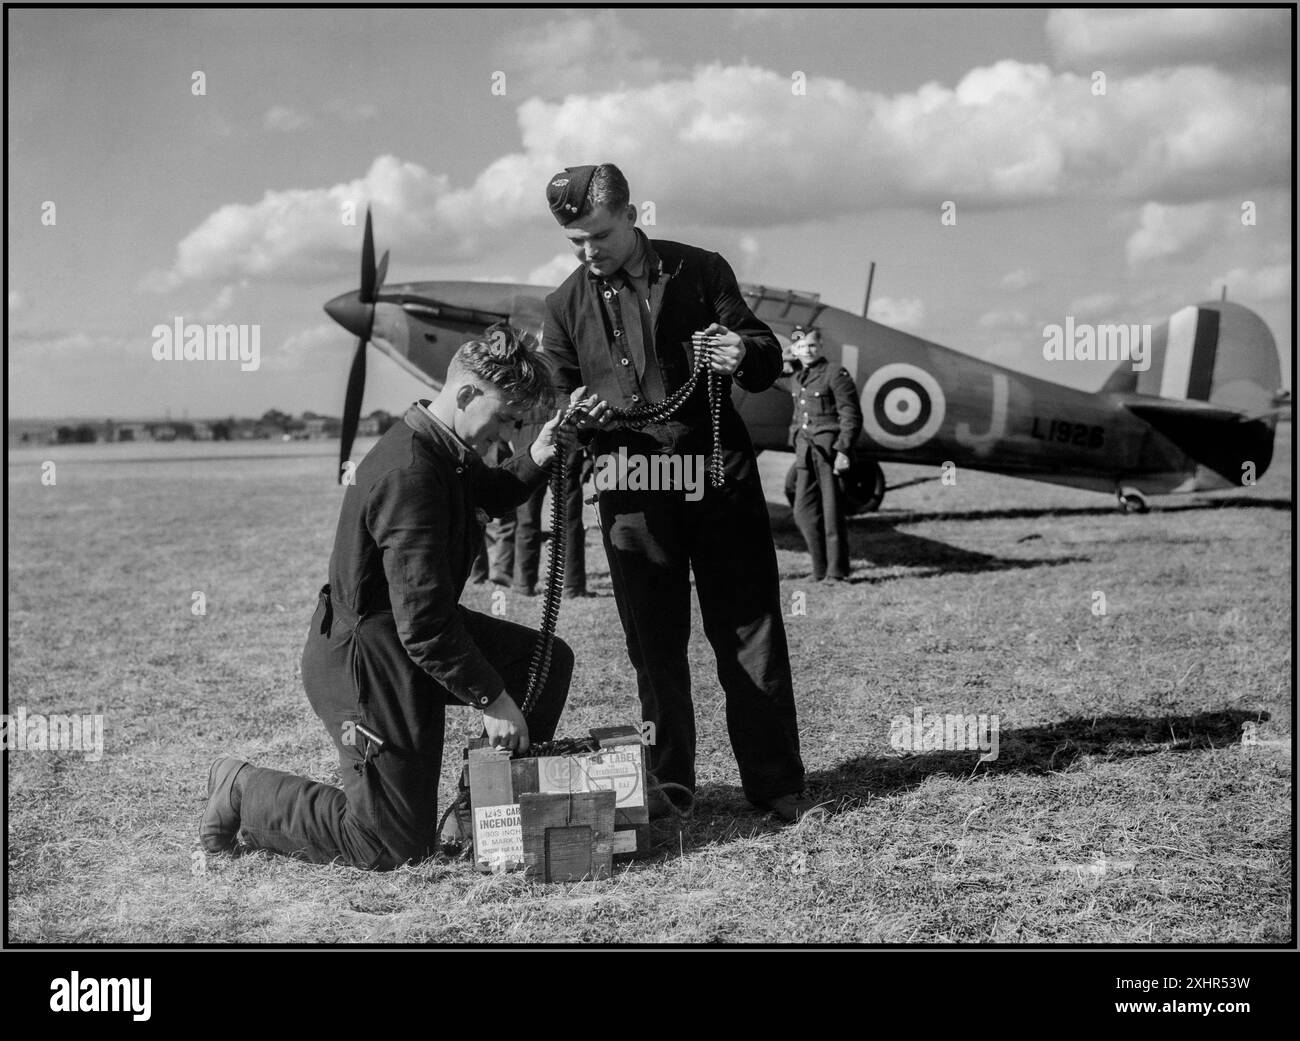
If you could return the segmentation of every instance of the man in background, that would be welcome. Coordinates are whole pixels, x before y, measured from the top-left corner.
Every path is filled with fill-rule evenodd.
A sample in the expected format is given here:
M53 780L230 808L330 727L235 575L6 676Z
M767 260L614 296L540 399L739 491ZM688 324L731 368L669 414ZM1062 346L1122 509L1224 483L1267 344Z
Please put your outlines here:
M846 580L850 573L846 514L841 481L852 465L850 454L862 430L863 420L856 387L850 373L841 366L831 366L822 351L821 332L815 327L795 327L790 350L800 365L790 380L794 407L789 439L796 456L796 488L793 509L795 520L809 550L814 580Z

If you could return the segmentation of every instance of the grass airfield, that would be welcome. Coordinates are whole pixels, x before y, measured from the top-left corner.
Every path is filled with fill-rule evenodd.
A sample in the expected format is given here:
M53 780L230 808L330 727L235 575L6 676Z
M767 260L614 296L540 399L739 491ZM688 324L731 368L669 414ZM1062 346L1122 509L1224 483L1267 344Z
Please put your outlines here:
M480 943L1283 943L1291 941L1293 469L1290 423L1284 423L1272 467L1256 487L1201 496L1157 498L1149 515L1119 515L1109 497L962 470L954 487L931 480L890 491L880 513L851 522L852 582L815 584L780 489L789 456L761 456L780 568L787 618L809 789L830 812L781 828L745 803L731 756L712 656L697 621L691 647L699 741L699 801L694 822L647 860L618 866L610 881L544 886L438 859L379 875L269 856L195 858L208 761L220 750L337 784L333 747L302 693L298 659L329 555L341 491L331 483L337 443L97 445L13 449L8 455L8 711L104 714L105 754L96 762L79 752L8 752L8 941L45 944ZM587 537L591 600L564 603L559 628L579 660L560 735L641 718L602 550L594 526ZM891 720L922 712L997 714L1000 728L998 759L981 765L978 752L900 752L890 744ZM477 732L477 712L450 709L443 800L452 792L462 739ZM536 625L541 603L507 594L507 618ZM886 465L891 486L934 475L931 468ZM465 604L489 611L493 587L468 587ZM42 462L56 463L56 484L41 484Z

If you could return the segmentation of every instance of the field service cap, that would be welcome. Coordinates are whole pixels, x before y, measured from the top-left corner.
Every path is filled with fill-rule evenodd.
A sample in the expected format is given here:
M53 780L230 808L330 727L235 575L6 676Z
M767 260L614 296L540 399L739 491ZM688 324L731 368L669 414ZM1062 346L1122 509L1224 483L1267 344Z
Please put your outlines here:
M596 168L593 164L568 168L552 177L547 188L547 199L551 212L562 226L577 218L584 203L589 185Z
M803 341L810 338L820 338L820 330L815 326L806 327L802 325L796 325L792 330L790 336L791 341L790 345L792 349Z

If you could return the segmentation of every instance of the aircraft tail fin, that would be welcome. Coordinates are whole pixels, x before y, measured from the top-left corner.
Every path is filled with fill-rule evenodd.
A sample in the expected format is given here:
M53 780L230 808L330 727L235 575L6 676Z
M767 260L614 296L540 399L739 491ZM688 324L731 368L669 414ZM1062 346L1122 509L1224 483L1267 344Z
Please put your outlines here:
M1099 390L1100 394L1115 393L1136 393L1139 374L1132 369L1132 363L1128 361L1122 361L1117 368L1113 371Z
M1128 390L1169 400L1203 402L1241 414L1261 414L1273 407L1281 384L1281 363L1273 336L1261 318L1250 309L1229 301L1208 301L1182 308L1152 330L1149 368L1137 374L1136 386L1121 386L1121 370L1117 370L1107 382L1107 389Z

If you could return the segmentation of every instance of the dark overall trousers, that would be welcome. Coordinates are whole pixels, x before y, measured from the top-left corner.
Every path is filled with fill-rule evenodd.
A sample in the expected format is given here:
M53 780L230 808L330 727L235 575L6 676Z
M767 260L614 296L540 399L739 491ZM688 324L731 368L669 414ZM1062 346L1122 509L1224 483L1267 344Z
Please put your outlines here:
M726 483L720 490L705 482L702 498L692 502L680 491L601 490L599 498L602 531L629 656L635 670L644 717L656 727L650 765L658 780L695 788L696 729L687 651L691 627L691 577L693 573L705 634L716 657L718 678L725 698L726 723L745 795L756 803L803 790L804 779L776 559L766 503L751 449L723 449ZM706 455L711 447L707 437L667 444L663 427L639 433L625 431L603 441L598 450L652 454L670 452Z
M431 679L417 687L366 681L409 672L409 662L383 660L404 654L390 611L359 617L330 600L327 586L321 594L303 655L302 674L308 698L338 751L342 789L276 770L254 767L241 773L241 840L248 846L298 856L314 863L340 862L357 868L385 870L429 856L437 847L437 800L442 761L445 706L464 704ZM521 704L536 632L524 626L461 608L463 621L475 644L488 650L508 692ZM554 643L548 680L526 718L532 742L551 740L565 701L574 661L570 648L558 638ZM410 731L402 723L419 717L425 741L420 749L397 748L388 735ZM358 722L389 742L378 751L354 726Z

